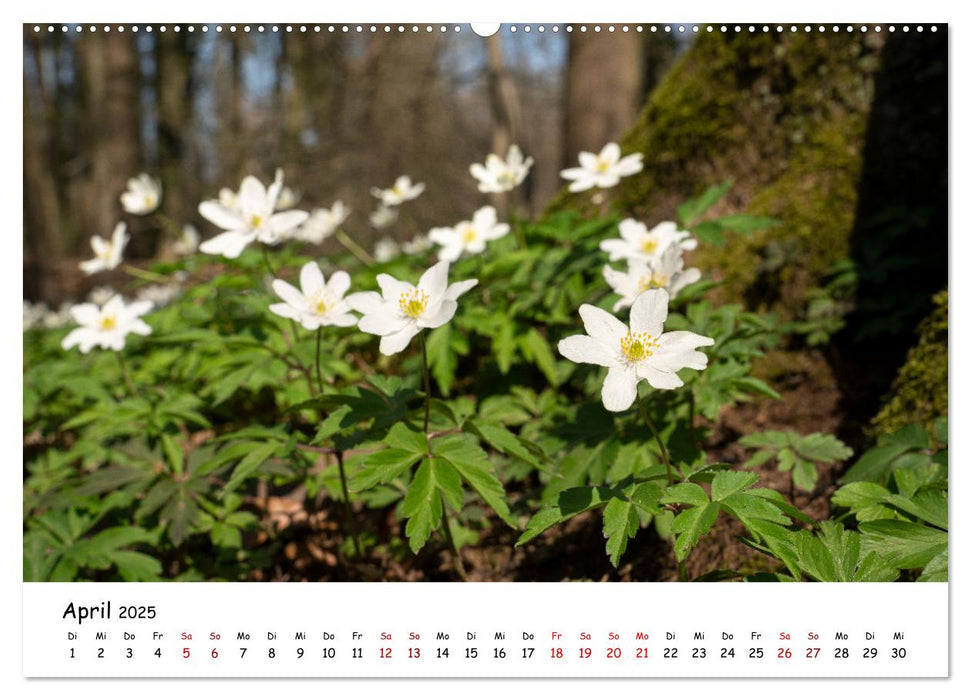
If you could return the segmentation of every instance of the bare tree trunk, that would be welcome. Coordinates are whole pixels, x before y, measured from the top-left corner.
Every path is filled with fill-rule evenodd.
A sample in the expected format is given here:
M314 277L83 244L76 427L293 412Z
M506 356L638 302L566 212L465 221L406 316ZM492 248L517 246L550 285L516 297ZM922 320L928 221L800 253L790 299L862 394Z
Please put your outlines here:
M164 189L164 208L168 215L178 224L185 222L192 213L189 208L193 199L190 183L194 180L190 171L185 135L191 104L190 70L192 57L188 35L167 33L158 35L156 47L157 67L159 169Z
M634 123L643 101L643 39L636 34L599 34L574 32L570 36L570 49L567 80L567 97L564 163L570 165L575 164L577 153L582 150L595 152L608 142L617 140Z
M61 299L60 276L53 267L61 258L63 252L60 222L60 208L51 165L48 157L51 140L49 130L44 128L44 120L35 118L31 113L27 101L29 86L25 78L24 83L23 136L24 177L24 297L52 301Z
M88 140L89 173L83 218L87 235L108 236L121 216L119 198L126 186L127 179L137 174L140 168L139 99L139 74L137 57L132 34L98 33L81 36L79 43L86 86L86 136Z
M504 159L510 146L517 141L521 123L521 112L514 82L506 66L502 51L502 44L499 32L487 37L488 55L488 79L492 111L492 151ZM499 208L501 215L508 216L508 202L506 198L493 197L493 204Z

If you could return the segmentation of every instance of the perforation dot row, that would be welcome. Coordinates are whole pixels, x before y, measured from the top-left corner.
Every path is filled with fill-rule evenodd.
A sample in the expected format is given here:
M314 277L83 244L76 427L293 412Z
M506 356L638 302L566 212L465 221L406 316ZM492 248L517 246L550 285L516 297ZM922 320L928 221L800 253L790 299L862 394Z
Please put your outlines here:
M75 32L134 32L195 32L266 33L366 33L432 33L463 32L461 25L304 25L235 25L157 25L61 25L33 25L34 33ZM554 33L565 32L624 33L635 32L695 34L719 32L723 33L816 32L880 32L884 30L883 25L864 25L857 27L849 25L656 25L509 25L504 29L511 33L523 32ZM938 32L938 25L889 25L884 28L890 32L930 31Z

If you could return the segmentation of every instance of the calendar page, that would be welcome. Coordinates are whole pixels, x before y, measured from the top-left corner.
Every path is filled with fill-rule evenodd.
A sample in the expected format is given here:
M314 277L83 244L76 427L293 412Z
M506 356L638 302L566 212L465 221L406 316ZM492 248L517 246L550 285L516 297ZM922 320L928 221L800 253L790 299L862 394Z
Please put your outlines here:
M24 22L23 29L22 675L29 679L248 679L947 679L951 672L949 589L949 24L941 23L391 22Z

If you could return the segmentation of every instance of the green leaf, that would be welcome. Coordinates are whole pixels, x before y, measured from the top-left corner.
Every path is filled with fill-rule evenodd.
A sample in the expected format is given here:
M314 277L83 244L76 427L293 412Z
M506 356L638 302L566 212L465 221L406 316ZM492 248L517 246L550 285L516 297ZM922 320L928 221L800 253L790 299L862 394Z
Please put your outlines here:
M461 478L458 472L446 459L438 459L432 458L431 461L437 486L447 502L456 512L461 511L464 499Z
M692 548L698 544L700 537L710 531L719 513L719 506L715 503L710 503L702 507L700 506L682 512L675 517L672 526L673 531L678 534L674 547L677 560L682 562L686 559Z
M792 476L794 485L806 491L812 491L815 487L818 477L818 472L815 464L811 461L800 458L796 458Z
M519 437L507 429L501 426L480 421L472 421L469 426L495 449L503 453L517 458L539 469L544 467L535 454L520 441Z
M678 218L682 225L689 228L702 216L723 198L733 185L732 180L726 180L719 184L706 189L699 197L685 201L677 209Z
M721 501L751 486L758 481L758 475L750 472L740 471L721 471L715 475L711 485L711 501ZM693 505L700 505L698 502Z
M120 575L126 581L133 582L158 580L162 572L161 563L153 557L144 553L133 551L114 551L107 556L117 568Z
M496 358L497 365L501 373L504 375L508 373L515 355L515 350L516 346L514 332L514 324L505 319L503 322L499 324L496 332L492 337L492 350Z
M934 557L947 550L948 542L948 533L920 524L894 520L879 520L860 524L860 528L863 538L862 544L865 551L873 551L890 564L901 569L913 569L925 567Z
M424 546L433 530L440 525L442 514L442 504L431 460L425 459L420 464L408 489L403 505L403 514L407 518L406 533L412 551L416 553Z
M613 498L617 497L618 492L612 489L598 486L594 487L585 486L566 489L556 494L554 502L545 506L532 517L527 524L525 531L516 543L517 547L522 545L531 540L549 528L581 513L604 505Z
M882 519L891 519L895 513L883 503L885 497L890 496L890 491L881 485L869 482L854 482L843 486L836 491L831 498L831 502L835 505L848 508L858 522L864 522Z
M920 582L948 582L948 552L945 550L934 557L924 568L917 580Z
M363 466L350 477L348 484L350 490L357 492L368 490L379 484L389 483L403 474L413 465L419 461L420 456L413 452L401 449L384 449L369 455L364 459Z
M921 491L910 499L900 495L889 495L884 498L884 502L905 513L918 518L929 524L944 530L948 530L948 496L946 491L939 490Z
M458 364L458 356L452 346L452 324L445 324L431 331L428 336L426 343L429 367L432 375L435 379L443 395L448 396L455 378L455 374Z
M525 334L519 337L519 346L528 360L534 362L553 386L558 386L559 382L555 357L549 344L545 337L538 332L536 328L530 328Z
M675 503L684 503L695 506L704 506L709 503L709 499L703 488L697 484L691 483L683 483L670 486L666 489L663 496L660 500L664 504Z
M412 429L403 423L396 423L391 428L386 435L384 439L385 444L389 447L411 452L413 454L423 456L429 454L429 446L427 436L423 433Z
M614 567L619 565L620 558L626 549L628 539L636 535L640 524L639 518L634 504L626 499L613 498L607 504L603 512L603 534L607 538L606 550Z
M434 455L446 459L458 472L464 481L469 484L503 521L512 527L518 527L512 517L505 499L505 492L502 484L496 476L487 455L478 445L473 437L467 434L458 434L433 439L432 450Z
M161 436L161 444L168 464L175 474L180 475L183 473L184 463L184 452L182 448L171 435L164 433Z
M239 461L231 476L223 488L223 493L231 492L257 471L279 448L279 443L270 442L257 445Z

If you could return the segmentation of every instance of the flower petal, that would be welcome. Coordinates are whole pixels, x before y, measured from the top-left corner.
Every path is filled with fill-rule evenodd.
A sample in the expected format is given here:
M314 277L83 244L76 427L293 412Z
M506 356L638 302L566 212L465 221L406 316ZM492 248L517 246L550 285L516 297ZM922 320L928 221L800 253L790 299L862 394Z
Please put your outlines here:
M683 382L674 372L666 370L645 362L638 365L637 370L637 374L642 378L647 380L650 385L656 389L669 390L683 386Z
M429 295L429 304L435 304L443 298L448 284L449 261L442 261L437 263L424 272L420 278L417 286Z
M667 317L669 297L668 293L663 289L644 291L635 300L631 308L630 321L632 333L646 333L656 338L660 336L663 330L663 324Z
M578 334L560 340L557 347L561 355L576 363L587 363L607 367L618 365L617 357L606 347L588 335Z
M289 304L285 303L274 303L269 306L269 310L273 313L284 318L290 319L298 321L302 318L302 313Z
M431 328L436 328L443 325L452 319L457 309L457 302L453 300L443 299L437 309L430 309L431 313L427 313L419 319L418 324L420 327Z
M602 399L606 409L615 412L624 411L631 407L637 397L637 387L638 379L634 370L626 365L619 367L613 367L608 370L602 389Z
M298 310L306 310L307 304L305 296L291 284L281 279L274 279L272 282L272 287L274 291L284 302Z
M228 231L200 244L199 249L203 253L215 255L222 255L230 259L237 258L245 248L254 238L253 234L240 231Z
M419 331L417 325L413 323L409 323L400 330L392 334L382 336L379 346L380 352L385 355L393 355L405 349L411 340Z
M360 292L349 295L344 300L348 307L355 311L364 314L372 314L377 313L386 303L379 292L370 291L368 292Z
M585 329L588 335L607 347L615 347L619 349L621 340L629 331L625 324L608 312L597 307L587 304L582 304L579 309L579 313L584 324Z
M376 313L368 314L362 317L358 323L359 328L366 333L382 336L392 334L400 331L403 327L414 324L410 319L404 319L393 311L388 304L385 307Z
M238 205L243 211L253 213L260 212L268 209L267 197L267 193L266 189L260 181L255 177L250 175L245 177L241 184L238 197Z
M83 326L95 326L98 322L100 314L100 310L95 304L89 303L83 303L70 307L69 312L70 316L79 324Z
M215 201L209 200L199 204L198 210L201 216L223 230L235 230L244 228L242 218L235 212Z
M388 274L382 273L377 275L376 280L381 290L384 299L389 302L397 303L401 295L409 292L414 288L410 283L398 280Z
M616 164L620 160L621 152L619 145L616 143L612 142L605 145L602 149L599 156L601 160L612 164Z
M306 297L314 296L322 291L325 287L325 282L324 277L319 267L316 262L311 261L307 263L301 268L300 275L300 284L302 293Z
M456 300L462 295L473 288L478 284L478 279L471 279L454 282L446 289L444 297L447 300Z
M270 229L275 236L283 236L302 224L309 218L309 214L301 210L292 210L273 214L270 218L268 224Z
M348 273L342 270L337 270L327 282L326 287L331 294L338 299L342 299L351 286L351 279Z

